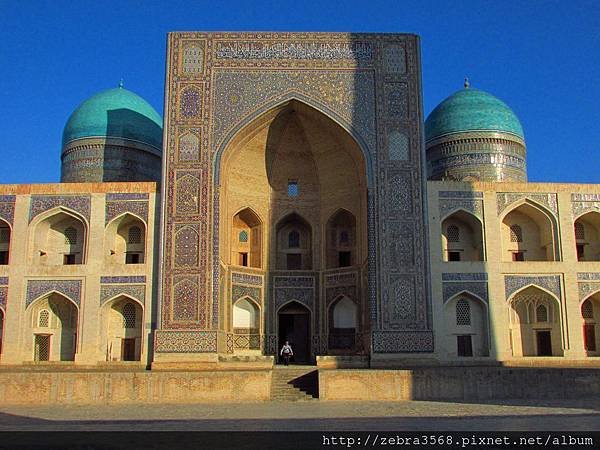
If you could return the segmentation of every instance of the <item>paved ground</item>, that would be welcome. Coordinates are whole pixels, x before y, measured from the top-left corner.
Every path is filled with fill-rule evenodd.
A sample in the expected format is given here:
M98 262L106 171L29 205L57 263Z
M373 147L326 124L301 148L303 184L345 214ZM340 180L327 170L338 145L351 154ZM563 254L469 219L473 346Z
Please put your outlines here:
M464 403L420 402L275 402L237 404L143 405L103 406L0 406L0 431L58 430L71 431L147 430L158 431L188 430L207 431L258 431L351 430L382 431L431 430L466 431L489 430L514 430L549 431L558 430L585 431L600 430L600 397L569 401L527 401L523 400L473 404Z

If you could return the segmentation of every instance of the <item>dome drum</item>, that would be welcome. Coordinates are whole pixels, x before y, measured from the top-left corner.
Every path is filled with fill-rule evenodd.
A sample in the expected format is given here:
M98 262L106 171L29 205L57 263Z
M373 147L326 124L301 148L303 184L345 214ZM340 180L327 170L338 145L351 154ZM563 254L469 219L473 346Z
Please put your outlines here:
M162 134L162 118L144 99L120 86L119 88L111 89L98 93L80 104L70 117L63 131L61 182L144 181L160 181L161 176Z
M479 181L526 181L526 149L522 127L517 117L507 105L492 95L476 89L469 89L466 84L466 88L457 92L446 99L432 111L425 123L426 145L428 180Z
M110 181L159 181L161 176L161 152L146 144L125 139L109 138L85 138L72 141L64 147L61 157L62 164L61 169L61 182L71 182Z

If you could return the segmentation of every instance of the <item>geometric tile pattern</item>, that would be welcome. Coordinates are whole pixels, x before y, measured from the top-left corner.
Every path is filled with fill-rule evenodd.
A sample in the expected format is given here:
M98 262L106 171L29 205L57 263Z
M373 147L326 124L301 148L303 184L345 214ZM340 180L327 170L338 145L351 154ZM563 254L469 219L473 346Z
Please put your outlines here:
M541 287L554 294L558 299L562 299L561 288L561 275L534 275L530 276L526 275L507 275L504 277L505 285L505 299L508 301L513 294L515 292L526 286L531 285Z
M31 195L29 218L30 223L34 217L57 206L62 206L68 208L81 214L89 223L91 207L91 199L90 195Z
M71 300L79 307L81 304L82 284L82 280L27 280L26 302L24 307L28 307L33 301L50 292L55 291L63 295Z
M217 351L217 331L186 331L157 330L155 333L155 341L154 352L159 353L211 353Z

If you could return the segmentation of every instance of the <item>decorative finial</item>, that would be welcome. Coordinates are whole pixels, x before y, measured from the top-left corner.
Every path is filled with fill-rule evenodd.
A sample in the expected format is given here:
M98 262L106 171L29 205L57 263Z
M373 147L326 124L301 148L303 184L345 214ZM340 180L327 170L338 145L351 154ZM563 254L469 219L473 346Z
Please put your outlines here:
M118 87L122 89L124 85L123 77L122 79L121 77Z
M468 77L465 77L464 82L464 88L467 89L470 87L470 83Z

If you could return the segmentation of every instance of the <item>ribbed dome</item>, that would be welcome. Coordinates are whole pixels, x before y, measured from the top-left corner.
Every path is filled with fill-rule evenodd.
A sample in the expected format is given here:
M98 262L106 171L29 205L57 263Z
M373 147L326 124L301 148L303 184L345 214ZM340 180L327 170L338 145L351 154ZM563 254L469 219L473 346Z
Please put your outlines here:
M520 121L512 110L503 102L497 98L481 90L470 88L465 88L453 94L440 103L430 114L425 123L425 131L426 141L451 133L473 131L497 131L511 133L523 139L524 135Z
M145 143L161 151L162 145L162 120L160 116L152 106L138 95L126 89L120 87L101 92L84 101L71 115L64 129L62 142L63 148L68 143L76 139L92 137L108 137L128 139Z

